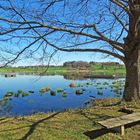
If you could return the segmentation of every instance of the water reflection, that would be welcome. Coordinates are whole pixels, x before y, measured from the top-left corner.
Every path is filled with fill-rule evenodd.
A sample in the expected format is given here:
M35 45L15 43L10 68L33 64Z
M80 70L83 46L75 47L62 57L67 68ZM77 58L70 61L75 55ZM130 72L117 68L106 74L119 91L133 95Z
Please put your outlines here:
M112 79L119 78L123 78L126 76L122 74L123 75L110 75L106 73L98 73L94 74L96 73L82 72L78 73L80 72L71 73L73 72L62 75L64 76L64 79L71 80L84 80L89 78L92 79L98 79L96 78L105 79Z
M0 88L1 92L0 97L1 98L0 103L0 114L3 115L22 115L31 114L35 112L61 111L71 108L79 108L87 106L87 101L94 98L100 98L117 97L121 98L124 88L124 79L97 79L99 78L94 79L72 80L68 80L64 78L65 77L59 75L49 76L45 76L41 77L41 79L35 82L34 82L37 77L38 79L38 76L34 75L17 75L16 77L12 78L7 78L1 77L0 80L1 83Z
M73 80L82 80L87 79L84 77L88 75L89 74L84 72L82 73L68 73L63 75L64 77L64 79Z

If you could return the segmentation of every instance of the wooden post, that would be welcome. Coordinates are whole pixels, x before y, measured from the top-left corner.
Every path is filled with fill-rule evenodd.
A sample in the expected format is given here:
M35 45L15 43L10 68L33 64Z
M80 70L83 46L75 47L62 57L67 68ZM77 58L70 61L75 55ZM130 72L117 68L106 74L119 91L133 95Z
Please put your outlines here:
M121 125L121 126L113 128L111 129L114 130L116 132L120 133L121 135L122 136L123 136L125 131L124 130L124 125Z
M123 124L120 128L120 132L123 137L124 134L124 126Z

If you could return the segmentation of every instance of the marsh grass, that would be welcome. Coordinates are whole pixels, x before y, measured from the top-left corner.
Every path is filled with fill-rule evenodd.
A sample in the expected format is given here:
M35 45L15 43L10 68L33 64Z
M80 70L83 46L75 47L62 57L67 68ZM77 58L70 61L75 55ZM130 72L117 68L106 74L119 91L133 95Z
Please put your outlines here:
M100 100L102 99L96 101L97 105L106 102L106 104L117 103L119 103L117 105L105 106L94 106L83 109L72 110L72 109L64 112L60 112L46 113L48 114L41 113L28 116L8 117L1 117L0 120L0 140L26 140L24 139L31 140L87 140L91 139L102 140L138 140L139 138L140 125L135 125L132 127L128 127L125 131L125 136L120 136L120 134L112 133L111 131L107 131L101 126L97 123L99 120L103 120L109 118L125 115L124 113L117 111L119 110L121 105L120 101L119 99L115 99ZM133 108L134 111L140 111L140 109ZM105 134L103 136L103 130Z

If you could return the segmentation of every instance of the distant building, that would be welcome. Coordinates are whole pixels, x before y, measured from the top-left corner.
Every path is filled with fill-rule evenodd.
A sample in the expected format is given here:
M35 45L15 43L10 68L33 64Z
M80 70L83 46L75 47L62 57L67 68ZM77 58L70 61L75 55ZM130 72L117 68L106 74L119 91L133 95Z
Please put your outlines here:
M78 68L83 68L81 69L85 68L89 68L90 66L91 65L87 62L81 61L72 61L70 62L66 62L62 65L65 67Z

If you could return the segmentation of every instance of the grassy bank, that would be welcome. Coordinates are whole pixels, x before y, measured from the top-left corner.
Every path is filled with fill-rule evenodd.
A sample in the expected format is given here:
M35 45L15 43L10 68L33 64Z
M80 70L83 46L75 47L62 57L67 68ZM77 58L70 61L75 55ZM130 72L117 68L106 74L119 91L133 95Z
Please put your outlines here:
M12 73L10 72L15 73L34 73L41 74L39 73L52 74L64 74L72 72L76 73L75 72L79 73L77 72L87 72L92 74L99 73L103 73L112 75L115 74L125 74L125 70L124 66L104 66L104 67L100 64L94 64L96 65L91 65L91 67L87 69L83 70L76 68L71 68L59 66L55 67L51 67L51 65L47 70L46 67L24 67L26 68L22 67L8 67L0 68L0 73Z
M64 74L68 72L68 69L64 67L49 67L48 69L45 67L32 67L34 68L30 67L25 68L23 67L3 67L5 68L0 68L0 73L12 73L10 72L15 73L31 73L44 74L48 74L46 73L51 74Z
M104 140L139 140L140 134L140 125L136 125L132 127L127 127L129 128L125 129L126 133L123 137L119 134L113 133L110 130L109 132L98 124L97 121L118 116L124 115L124 113L118 111L119 107L120 108L120 104L115 106L100 106L85 108L86 109L71 110L64 112L59 113L59 112L54 113L42 114L37 114L29 116L16 117L8 118L0 118L0 140L26 140L24 139L31 140L87 140L91 139ZM136 111L140 111L140 109L134 109L131 105L131 109L135 110ZM108 100L107 100L107 102L112 102ZM105 133L104 135L102 134Z
M112 66L114 65L110 66L103 66L100 64L94 64L96 65L91 65L90 71L96 73L104 73L112 75L115 74L125 74L125 67L123 66Z

